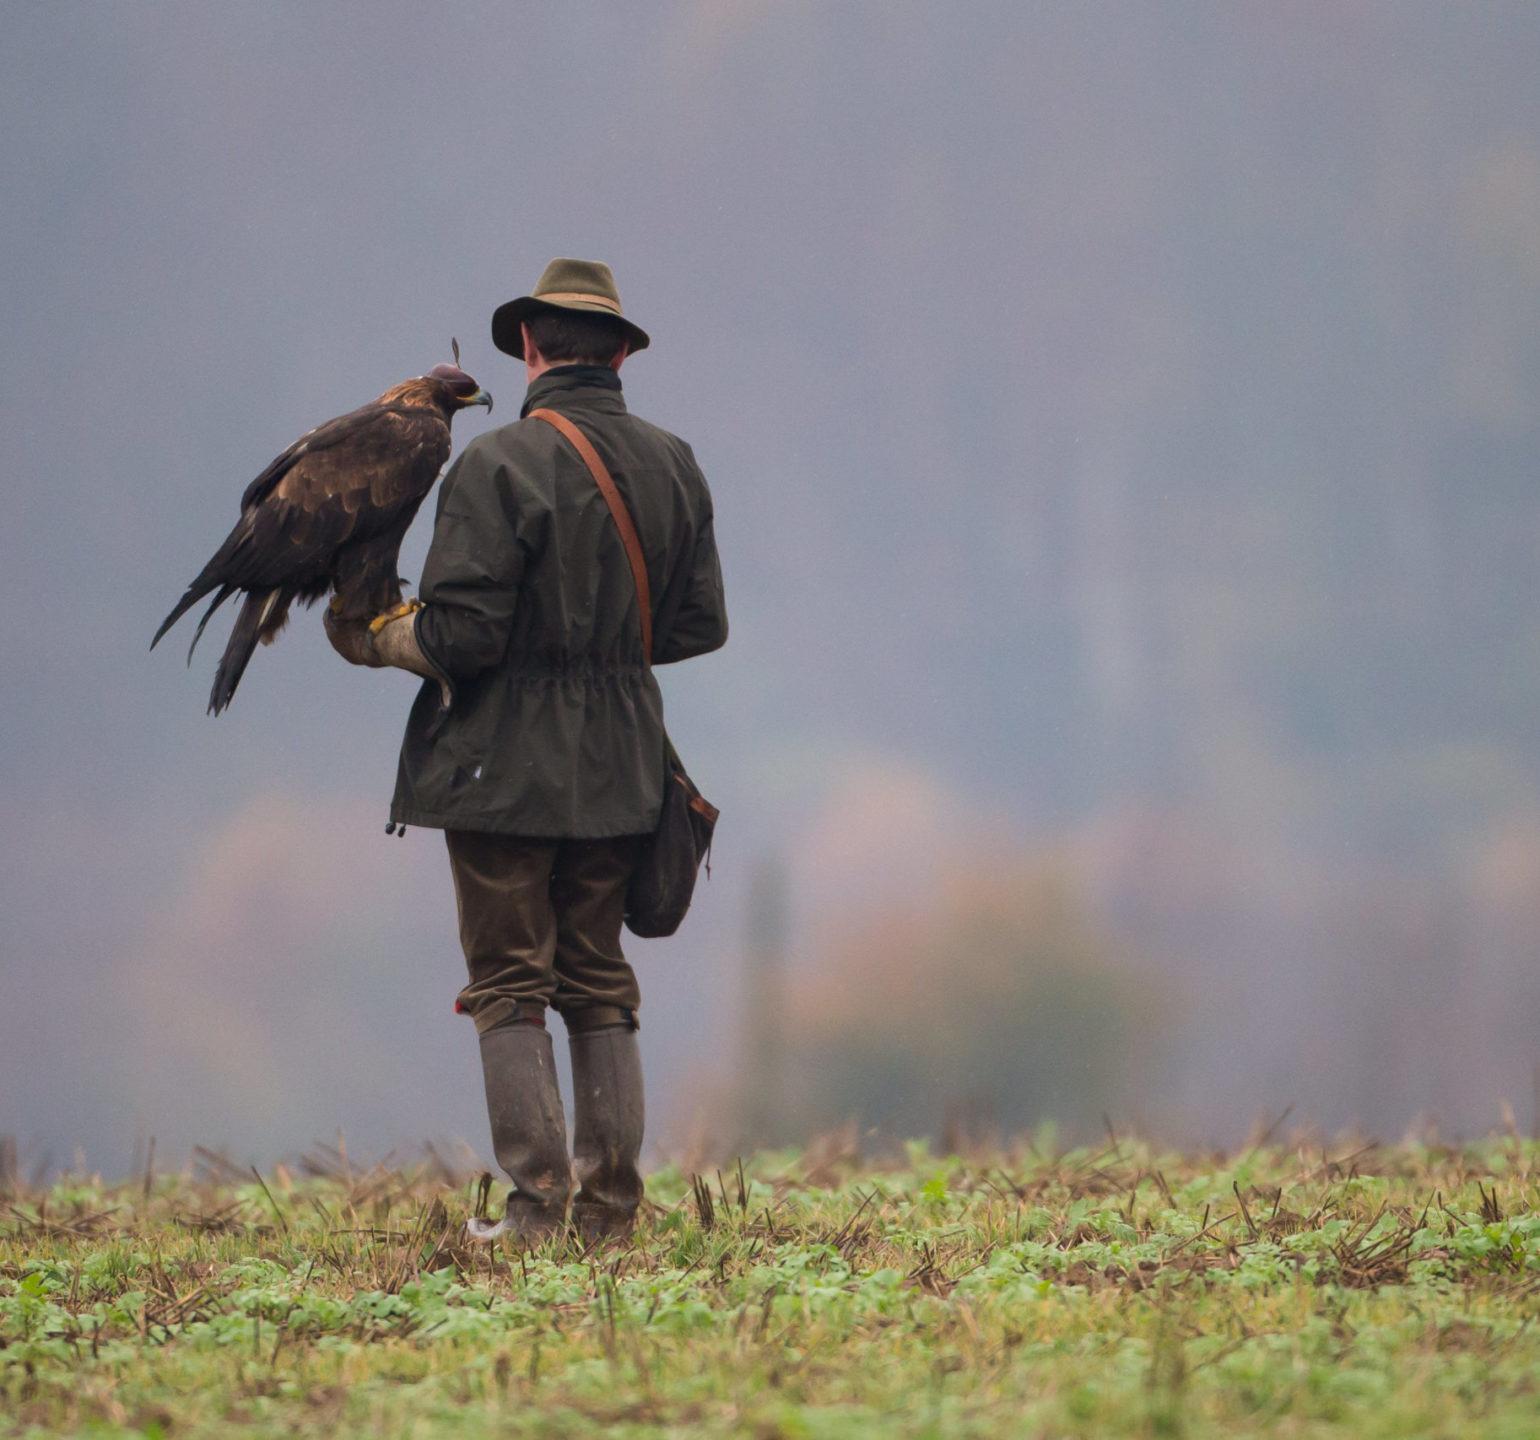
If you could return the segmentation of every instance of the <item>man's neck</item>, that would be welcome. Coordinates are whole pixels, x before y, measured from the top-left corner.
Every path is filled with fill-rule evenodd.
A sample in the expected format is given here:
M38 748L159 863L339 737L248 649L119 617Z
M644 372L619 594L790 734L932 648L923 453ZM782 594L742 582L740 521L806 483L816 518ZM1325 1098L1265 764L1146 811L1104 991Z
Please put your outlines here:
M526 359L527 385L532 384L541 376L552 370L579 366L614 370L618 373L619 365L612 362L571 360L572 359L549 360L542 356L532 359Z

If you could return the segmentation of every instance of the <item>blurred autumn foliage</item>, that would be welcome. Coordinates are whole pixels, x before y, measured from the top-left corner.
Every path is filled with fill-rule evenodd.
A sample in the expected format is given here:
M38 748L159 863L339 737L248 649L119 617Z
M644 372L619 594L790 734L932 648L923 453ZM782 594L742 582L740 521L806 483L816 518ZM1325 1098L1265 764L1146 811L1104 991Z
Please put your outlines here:
M851 925L790 982L784 1011L788 1030L778 1047L781 1075L743 1077L752 1091L770 1085L783 1095L773 1129L789 1137L852 1121L892 1137L936 1133L952 1144L1020 1131L1048 1119L1074 1132L1101 1125L1104 1111L1123 1104L1158 1052L1163 988L1124 966L1113 943L1092 920L1067 855L1044 852L983 855L947 864L932 887Z
M1504 1123L1534 1129L1540 1112L1534 1019L1540 1012L1540 840L1525 788L1512 788L1508 815L1458 830L1457 844L1426 843L1393 864L1362 850L1310 844L1310 826L1262 825L1254 814L1213 805L1119 804L1036 848L994 840L973 848L929 808L943 801L900 774L872 774L839 793L838 821L815 852L835 878L781 967L762 970L735 1068L734 1105L714 1122L736 1141L778 1142L849 1122L888 1140L925 1134L955 1145L1015 1134L1049 1120L1069 1136L1130 1126L1187 1142L1229 1138L1281 1114L1321 1131L1350 1130L1460 1134ZM1410 765L1384 789L1418 797L1443 771ZM1306 811L1319 793L1301 782L1293 791ZM890 883L861 885L859 877L882 872Z

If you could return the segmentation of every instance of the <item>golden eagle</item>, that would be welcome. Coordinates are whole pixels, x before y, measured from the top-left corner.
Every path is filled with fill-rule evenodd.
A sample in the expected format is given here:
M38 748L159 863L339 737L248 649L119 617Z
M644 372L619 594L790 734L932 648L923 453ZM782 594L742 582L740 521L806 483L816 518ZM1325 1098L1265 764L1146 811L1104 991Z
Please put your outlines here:
M151 648L189 608L210 592L216 593L194 634L187 661L214 611L236 590L246 596L215 674L208 710L217 715L230 701L259 640L270 644L282 628L295 599L309 606L333 588L332 614L342 622L367 621L401 602L398 557L401 541L449 455L451 419L458 410L479 404L492 408L492 397L458 366L459 348L454 344L455 365L444 364L387 390L371 403L313 429L284 451L245 489L236 526L156 631Z

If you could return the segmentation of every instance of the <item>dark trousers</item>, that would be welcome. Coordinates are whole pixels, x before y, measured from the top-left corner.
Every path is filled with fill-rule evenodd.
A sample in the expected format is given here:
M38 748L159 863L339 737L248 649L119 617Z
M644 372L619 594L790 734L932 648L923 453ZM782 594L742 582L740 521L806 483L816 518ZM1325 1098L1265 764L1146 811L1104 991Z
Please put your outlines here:
M458 997L457 1008L472 1015L479 1033L520 1020L543 1020L546 1005L555 1008L572 1031L634 1022L641 995L633 969L623 956L620 939L625 893L642 837L584 840L535 839L453 830L445 832L456 896L461 940L470 980Z

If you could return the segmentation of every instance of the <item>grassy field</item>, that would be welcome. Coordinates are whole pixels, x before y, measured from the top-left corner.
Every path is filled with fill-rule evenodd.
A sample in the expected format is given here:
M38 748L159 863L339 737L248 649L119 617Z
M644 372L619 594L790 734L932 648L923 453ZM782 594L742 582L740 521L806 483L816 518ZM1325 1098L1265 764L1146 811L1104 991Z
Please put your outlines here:
M589 1253L557 1242L529 1255L467 1251L455 1239L478 1188L438 1167L302 1176L280 1170L260 1176L206 1155L198 1172L112 1187L74 1177L0 1201L0 1434L292 1435L791 1436L1524 1436L1540 1435L1540 1145L1509 1138L1463 1147L1266 1147L1222 1157L1158 1153L1129 1140L1058 1154L1044 1142L999 1154L940 1159L915 1146L901 1164L867 1164L833 1142L695 1178L673 1167L651 1177L646 1222L633 1243Z

